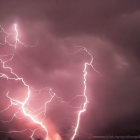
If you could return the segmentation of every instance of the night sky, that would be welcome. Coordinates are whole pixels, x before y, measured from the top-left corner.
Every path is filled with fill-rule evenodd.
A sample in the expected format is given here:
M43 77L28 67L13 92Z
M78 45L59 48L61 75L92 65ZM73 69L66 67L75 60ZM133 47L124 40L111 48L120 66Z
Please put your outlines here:
M78 109L72 107L78 107L84 99L80 97L74 99L75 96L83 93L83 72L84 62L90 60L90 57L83 51L79 51L79 48L84 47L94 56L93 64L95 68L99 73L90 68L88 69L87 84L87 94L89 101L86 112L82 115L78 135L75 140L89 140L94 139L94 136L135 136L140 135L140 77L140 67L139 63L140 57L140 0L58 0L0 0L0 25L9 31L11 31L12 26L15 22L18 26L20 34L20 39L24 42L31 45L24 47L20 46L15 50L8 46L0 46L0 56L15 52L15 57L9 64L17 74L24 78L27 83L36 90L46 87L51 87L58 97L63 98L64 102L60 102L56 101L51 104L47 112L47 116L49 121L55 128L62 138L62 140L69 140L72 134L76 119ZM5 97L6 90L10 90L11 97L17 97L22 100L25 96L25 88L16 83L10 82L2 78L0 81L0 108L1 110L7 105ZM29 120L15 120L9 124L0 123L0 131L20 130L26 127L30 128L34 124L29 125ZM14 140L29 140L28 133L10 134L0 133L0 140ZM36 108L41 105L44 98L48 98L48 94L44 91L41 96L37 94L34 95L31 104ZM0 115L0 120L6 120L10 118L10 114L16 109L12 109ZM3 71L2 66L0 70Z

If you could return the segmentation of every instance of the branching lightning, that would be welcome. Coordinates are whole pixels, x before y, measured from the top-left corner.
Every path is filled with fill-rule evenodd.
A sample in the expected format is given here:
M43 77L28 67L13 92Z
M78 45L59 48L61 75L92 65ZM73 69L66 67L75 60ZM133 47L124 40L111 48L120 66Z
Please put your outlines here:
M15 33L13 34L14 33L9 33L5 31L3 27L0 25L0 32L4 33L5 35L4 43L0 43L0 45L6 45L14 47L16 49L18 43L22 45L22 46L26 46L25 45L19 38L19 36L17 24L14 24L14 29ZM15 38L14 41L15 39L14 43L8 40L12 35L12 37L15 36Z
M8 80L13 80L22 82L22 83L27 90L26 96L24 100L25 101L20 101L14 98L10 97L9 92L9 91L7 92L6 97L9 99L10 103L6 108L0 111L0 113L2 113L8 110L13 106L18 106L19 108L19 110L15 113L13 115L10 120L0 120L1 122L6 123L12 122L14 118L21 119L25 117L29 118L31 121L39 126L38 128L31 130L32 129L27 129L19 131L14 131L4 132L5 133L14 133L30 131L31 133L30 138L32 139L30 140L34 140L34 136L36 131L40 129L44 131L46 135L45 138L45 140L53 140L49 138L49 133L47 127L44 123L43 121L45 118L47 107L48 104L52 102L53 98L59 98L61 97L57 97L51 88L49 89L49 93L51 97L48 101L45 102L44 106L44 110L42 111L41 112L42 108L38 111L40 112L35 114L37 115L31 115L33 114L32 111L27 108L27 105L29 100L31 96L31 87L25 82L24 78L20 77L14 72L12 68L6 65L7 63L8 62L13 60L14 56L14 54L12 54L10 58L11 59L9 59L5 61L1 58L0 59L0 63L2 64L2 68L9 71L12 76L8 76L10 75L4 73L0 73L0 78L4 78ZM90 56L90 61L84 63L83 74L83 85L84 87L82 96L86 99L85 100L80 108L79 112L78 110L77 121L75 127L74 132L71 138L69 139L74 140L77 134L79 128L81 116L86 110L88 102L87 91L87 78L88 70L87 72L88 67L91 67L94 71L99 72L97 71L96 71L93 65L93 57L91 53L85 48L81 48ZM0 45L6 45L14 47L15 50L18 46L18 44L22 44L20 45L24 46L26 45L19 39L19 33L17 24L14 24L14 33L11 34L11 33L6 32L2 26L0 26L0 32L4 33L5 35L4 43L0 43ZM17 117L17 114L21 111L24 115L25 116L21 118ZM12 43L9 41L8 40L11 36L13 37L14 35L14 43ZM41 114L43 113L44 118L40 120L37 116ZM59 139L54 139L57 140L61 140ZM1 132L3 132L4 131L0 131ZM8 54L7 56L9 56Z
M89 65L94 71L98 73L98 71L94 68L93 63L93 57L91 53L84 47L83 50L89 55L91 59L90 62L86 62L84 63L83 76L83 82L84 88L83 95L85 99L85 101L84 101L82 109L78 111L77 121L76 126L74 130L74 134L72 135L71 140L74 140L77 134L80 122L81 116L81 114L85 112L86 110L86 109L88 102L88 98L86 93L87 87L87 73L88 75L87 69Z
M44 139L48 140L48 132L47 128L43 122L39 120L27 111L26 106L31 95L31 90L29 85L25 82L23 78L19 77L16 73L14 73L12 68L7 66L6 67L6 63L12 60L14 56L13 54L12 57L9 59L5 61L4 62L1 58L0 61L2 64L3 69L9 70L10 72L14 77L10 77L7 75L3 73L0 73L0 77L2 78L6 78L8 80L12 80L21 81L23 85L27 88L27 95L24 101L22 102L18 100L14 99L9 96L9 92L8 91L6 95L7 97L10 101L10 105L6 108L0 111L0 113L1 113L9 109L11 106L16 105L20 106L21 109L24 114L24 116L25 116L31 119L34 123L39 125L46 133L46 138ZM18 43L20 43L24 45L20 40L19 37L18 31L17 24L14 24L14 29L16 34L15 37L15 43L11 45L7 40L7 39L10 34L8 34L1 26L1 30L7 35L5 38L5 44L7 44L13 46L16 50L17 44ZM55 93L53 93L52 89L50 89L51 99L45 103L45 107L46 109L46 105L51 102L54 97L55 97ZM19 112L16 112L12 117L10 120L6 121L2 121L3 123L7 122L11 122L16 116L16 114ZM34 134L37 129L36 129L32 131L31 139L34 140L33 135L34 137ZM8 133L12 133L11 131ZM4 45L3 43L2 45Z

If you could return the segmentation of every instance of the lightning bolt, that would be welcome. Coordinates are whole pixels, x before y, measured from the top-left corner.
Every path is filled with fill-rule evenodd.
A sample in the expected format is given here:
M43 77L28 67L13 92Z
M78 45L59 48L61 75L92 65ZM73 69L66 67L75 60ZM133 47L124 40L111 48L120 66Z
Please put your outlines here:
M11 104L6 108L4 110L0 111L0 113L5 111L9 109L12 105L20 105L23 113L25 114L23 115L31 119L34 123L39 125L46 133L46 140L48 140L48 132L47 128L44 123L38 120L32 115L28 113L30 111L27 111L26 106L31 95L31 90L29 85L25 82L23 78L19 77L18 75L14 73L11 67L7 67L5 64L10 60L6 61L2 61L2 59L0 59L0 60L2 64L4 69L7 69L11 71L9 72L15 76L15 78L11 77L8 76L8 75L1 73L0 72L0 77L7 78L5 79L12 80L21 81L23 84L27 89L27 95L24 101L22 102L18 100L14 99L9 96L9 92L8 91L6 95L7 97L10 101ZM45 110L48 103L49 104L55 96L55 94L52 90L51 88L50 91L51 96L50 100L45 103ZM16 116L17 112L16 112L10 120L11 121L2 121L4 122L8 122L12 121L15 116ZM34 134L37 129L35 130L34 130L31 136L31 139L33 140L33 136Z
M16 33L15 38L15 49L17 47L17 43L20 42L19 38L18 37L19 35L17 27L17 24L14 24L14 28Z
M46 101L44 105L44 110L43 108L41 108L36 112L40 112L38 114L34 115L31 114L34 113L25 106L29 103L29 100L31 96L31 87L25 82L24 78L23 78L19 76L14 72L12 68L6 65L8 61L9 62L12 61L14 57L14 54L12 54L10 58L11 59L9 59L5 61L1 58L0 59L0 63L2 64L2 68L9 71L12 76L12 77L4 73L0 73L0 78L4 78L8 80L13 80L22 82L22 83L27 90L26 96L24 100L22 102L9 96L9 91L7 92L6 97L9 99L10 103L6 108L0 111L0 113L2 113L6 111L13 106L18 106L20 110L13 114L13 115L10 120L5 120L7 121L1 120L4 123L12 122L15 117L18 119L23 119L16 116L21 110L24 115L24 117L26 117L39 126L38 128L32 130L30 129L26 129L19 131L14 131L4 132L5 133L15 133L22 132L31 131L30 139L34 140L34 136L36 131L40 129L41 129L45 132L46 136L45 135L45 140L50 140L49 135L49 133L47 127L43 122L43 121L45 118L46 113L47 109L47 105L51 103L54 98L58 98L62 101L63 101L62 98L56 96L56 95L50 87L49 92L49 93L51 97L48 101ZM95 72L100 73L94 68L93 63L93 57L91 53L84 47L82 47L81 50L85 51L88 55L90 57L90 61L84 63L83 74L83 86L84 86L83 90L83 94L78 96L83 96L85 100L81 106L79 111L78 112L77 119L73 135L71 135L73 136L69 139L74 140L77 134L80 124L81 116L86 110L88 102L87 91L87 80L88 70L87 72L88 67L91 67ZM5 35L4 43L0 43L0 45L6 45L14 47L15 50L20 43L22 46L26 46L19 38L19 33L17 24L14 24L14 34L12 32L12 34L7 32L0 25L0 32L4 33ZM13 34L14 36L14 43L12 43L7 39L12 36L13 38ZM40 119L37 119L37 115L38 116L43 113L43 118L40 122ZM0 131L1 132L3 132L4 131ZM8 56L10 55L5 55Z
M96 72L99 73L94 67L93 64L93 57L91 53L84 47L82 47L82 51L83 49L90 57L91 58L89 62L85 62L84 64L83 75L83 82L84 88L82 96L84 96L85 100L83 104L82 110L81 108L78 112L77 119L77 121L76 126L74 130L74 134L72 135L71 140L74 140L77 134L79 128L81 116L83 112L84 113L85 112L87 107L88 101L87 92L86 94L87 90L87 77L88 71L87 73L87 68L90 67Z
M25 117L27 117L31 119L32 121L33 122L41 127L46 133L46 138L44 139L48 140L48 132L47 128L43 122L37 119L31 114L27 110L26 106L28 102L31 95L31 91L30 86L26 83L22 77L20 77L15 73L14 73L12 68L7 66L6 65L7 62L11 61L14 57L14 55L11 55L13 56L9 59L5 61L4 62L1 58L0 60L0 64L1 62L2 64L3 69L7 70L11 71L9 72L15 77L10 77L7 75L3 73L0 73L0 77L3 78L7 78L5 79L10 80L21 81L23 85L27 88L27 95L24 101L22 102L18 100L14 99L9 96L9 92L7 92L6 96L10 101L10 105L6 108L0 111L0 113L1 113L9 109L11 106L16 105L20 105L22 111ZM14 44L10 44L7 40L7 39L10 34L8 34L1 26L1 30L7 35L5 38L5 44L7 44L13 46L16 50L17 44L18 43L19 43L23 45L25 45L20 41L19 36L17 25L18 24L14 24L14 29L16 34L15 37L15 42ZM52 90L51 88L49 92L51 96L51 99L45 103L45 110L48 103L49 104L55 96L55 94ZM18 112L17 111L9 121L1 121L4 122L8 122L12 121L14 117L15 117ZM33 136L37 129L36 129L32 131L31 139L34 140ZM18 131L11 131L8 133L16 132ZM26 130L21 130L24 131ZM3 43L2 45L4 45ZM45 113L44 114L45 116Z

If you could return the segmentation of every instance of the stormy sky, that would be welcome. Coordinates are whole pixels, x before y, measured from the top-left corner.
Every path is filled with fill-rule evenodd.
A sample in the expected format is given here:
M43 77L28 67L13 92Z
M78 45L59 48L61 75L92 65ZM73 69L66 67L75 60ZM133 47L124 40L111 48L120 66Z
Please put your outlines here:
M16 49L14 59L9 64L17 74L23 77L29 85L35 89L41 89L44 87L50 87L53 89L57 96L61 97L65 102L54 105L51 106L47 114L64 140L69 139L72 133L76 118L76 109L73 109L71 106L77 107L83 100L82 98L72 99L77 95L82 94L83 90L83 72L84 62L90 60L90 57L84 52L79 50L80 47L86 47L94 57L94 68L100 72L98 74L90 68L88 69L87 86L87 93L89 100L86 113L82 114L77 140L86 140L93 139L93 136L104 135L140 135L140 115L139 111L140 103L140 67L139 63L140 57L140 0L108 0L104 1L98 0L41 0L37 1L33 0L0 0L0 25L9 30L14 23L17 23L21 34L20 36L21 40L31 45L28 47L23 47L21 46ZM3 98L8 87L11 92L11 96L15 97L20 94L20 98L24 97L24 89L15 83L9 83L5 80L1 78L0 83L1 92L0 101L0 109L4 107ZM22 124L20 121L16 122L16 119L13 124L0 124L0 129L5 131L13 129L19 129ZM7 46L1 46L0 53L2 55L9 53L13 53L14 50ZM1 139L6 140L8 136L7 134L1 133ZM6 118L8 119L8 114L0 115L1 119ZM18 140L23 139L24 135L21 136ZM37 103L35 104L39 105L42 103ZM41 102L40 100L35 102ZM17 127L14 126L16 123Z

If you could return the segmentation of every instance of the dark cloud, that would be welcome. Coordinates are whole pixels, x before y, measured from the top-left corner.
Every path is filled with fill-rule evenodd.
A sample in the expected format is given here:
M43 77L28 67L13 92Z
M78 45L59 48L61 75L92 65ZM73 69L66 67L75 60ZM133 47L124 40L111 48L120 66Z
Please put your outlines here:
M93 135L138 135L140 130L140 115L139 111L140 73L139 58L140 60L140 42L139 38L140 34L140 0L108 0L104 1L94 0L75 0L77 1L71 0L50 1L40 0L39 2L31 0L26 1L8 0L1 0L0 9L0 18L1 24L8 28L10 26L15 22L17 22L25 42L32 44L37 47L22 48L18 48L16 52L15 59L10 64L19 75L24 77L27 82L35 88L41 88L45 86L52 87L57 94L62 97L68 102L70 100L76 95L81 93L83 89L82 78L82 70L84 61L90 58L83 52L75 53L79 48L76 46L85 46L94 56L94 66L101 74L97 74L89 68L88 85L88 90L89 102L87 112L82 117L81 126L79 139L86 139ZM55 107L51 110L49 115L58 127L61 134L66 133L70 133L66 136L62 136L66 139L71 133L72 126L71 117L75 117L72 114L75 110L69 108L69 106L60 104L60 106ZM56 120L58 115L60 119ZM59 107L61 111L57 111ZM67 111L68 107L71 111ZM1 86L1 91L4 90Z

